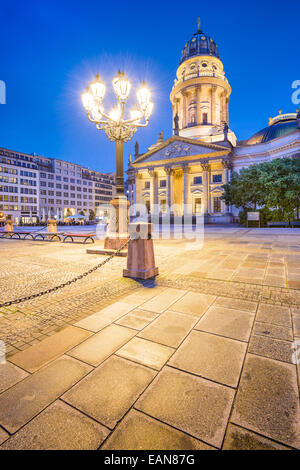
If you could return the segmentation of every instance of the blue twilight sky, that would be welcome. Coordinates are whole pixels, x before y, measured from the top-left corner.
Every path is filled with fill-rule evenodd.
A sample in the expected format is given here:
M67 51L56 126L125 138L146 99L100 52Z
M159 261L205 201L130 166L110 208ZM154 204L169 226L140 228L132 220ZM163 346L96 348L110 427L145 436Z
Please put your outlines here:
M141 1L47 0L8 1L0 0L0 15L1 19L0 38L1 47L0 80L5 81L7 88L7 105L0 105L0 146L20 151L65 159L102 171L113 171L115 166L115 149L112 143L88 121L81 105L80 94L98 70L108 85L119 68L124 69L136 87L143 78L152 87L155 110L148 128L139 130L132 142L125 145L125 157L133 149L135 140L139 140L141 152L157 140L158 133L163 129L165 138L172 134L172 121L169 97L182 48L197 29L197 16L201 17L202 29L216 41L232 90L230 105L230 126L236 133L239 140L247 138L267 125L268 117L276 115L279 108L286 112L294 112L296 107L291 101L292 81L300 79L299 44L300 0L221 0L192 2L155 0L148 2ZM107 112L111 107L114 97L108 93L105 102Z

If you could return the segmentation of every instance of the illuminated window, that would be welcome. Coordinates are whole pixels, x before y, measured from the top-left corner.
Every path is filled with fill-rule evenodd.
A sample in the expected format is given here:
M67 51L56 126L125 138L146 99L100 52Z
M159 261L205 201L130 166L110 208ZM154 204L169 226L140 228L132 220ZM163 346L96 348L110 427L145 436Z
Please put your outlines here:
M201 198L195 198L194 203L194 213L198 214L201 213Z
M220 197L215 197L214 196L213 201L214 212L217 213L221 212L221 201Z

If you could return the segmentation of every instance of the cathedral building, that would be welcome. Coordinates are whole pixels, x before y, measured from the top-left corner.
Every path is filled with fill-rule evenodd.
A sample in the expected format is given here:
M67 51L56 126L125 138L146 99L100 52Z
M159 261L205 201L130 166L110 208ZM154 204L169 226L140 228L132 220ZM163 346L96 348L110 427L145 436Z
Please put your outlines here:
M173 115L173 135L165 140L161 132L157 142L150 147L146 153L140 154L137 144L134 159L129 161L128 174L128 193L131 204L143 204L150 213L156 212L163 213L170 211L177 215L182 215L187 211L193 214L204 214L205 223L231 223L238 214L238 208L227 207L221 197L223 191L222 186L230 180L232 171L237 171L254 163L260 163L274 158L293 157L300 157L300 113L281 114L270 119L267 127L246 140L238 142L234 132L229 125L229 106L231 87L225 75L223 64L216 44L213 39L204 33L198 19L198 29L189 42L185 43L170 96Z

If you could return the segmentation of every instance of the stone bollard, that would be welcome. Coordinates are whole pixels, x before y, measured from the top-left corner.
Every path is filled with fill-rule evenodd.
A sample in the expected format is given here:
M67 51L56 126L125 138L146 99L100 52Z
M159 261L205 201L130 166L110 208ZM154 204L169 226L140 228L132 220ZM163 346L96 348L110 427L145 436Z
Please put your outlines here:
M57 233L57 223L56 219L48 219L47 222L47 232L53 233Z
M128 247L127 268L123 270L123 276L135 279L141 279L146 280L158 275L158 269L155 265L153 242L151 235L152 231L152 223L145 223L137 222L129 224L129 233L130 239Z
M5 231L8 232L14 232L14 223L12 219L11 220L11 215L8 215L6 218L5 227Z

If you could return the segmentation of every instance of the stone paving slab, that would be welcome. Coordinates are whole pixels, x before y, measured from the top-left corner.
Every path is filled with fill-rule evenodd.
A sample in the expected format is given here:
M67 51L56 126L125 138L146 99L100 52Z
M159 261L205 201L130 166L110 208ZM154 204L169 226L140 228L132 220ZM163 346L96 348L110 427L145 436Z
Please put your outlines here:
M237 394L231 419L231 422L292 447L300 449L300 424L299 420L300 412L296 370L296 366L249 354L247 357L240 384Z
M86 329L93 332L97 332L109 325L113 322L129 312L135 308L139 304L131 304L123 302L115 302L115 303L86 318L76 323L75 326Z
M249 431L234 425L229 425L229 427L224 441L223 450L290 450L290 448L282 445Z
M235 310L222 307L218 307L212 306L200 320L195 327L195 329L205 331L241 341L248 341L250 336L252 325L254 321L253 315L243 311Z
M135 337L132 339L120 349L116 353L117 355L133 361L155 369L160 370L163 366L169 359L174 352L174 349L169 347L146 340L138 337Z
M62 398L65 401L94 419L111 429L115 427L116 423L120 420L155 376L156 372L151 369L116 356L113 356L105 362L77 385L67 392Z
M214 448L188 435L135 410L131 410L101 448L101 450L177 450L214 450Z
M29 376L5 392L0 395L0 425L11 433L15 432L72 386L90 372L92 368L70 357L63 356L54 362L38 371L34 374Z
M170 360L168 364L176 368L186 371L217 382L226 385L233 387L237 386L241 371L243 362L246 352L247 345L241 342L198 331L192 331Z
M76 327L70 326L50 337L36 344L30 348L15 354L9 361L29 372L34 372L60 356L89 337L92 333Z
M187 291L172 288L168 288L162 292L154 297L150 300L140 305L140 308L157 313L161 313L165 311L177 300L185 295Z
M261 303L258 308L256 320L262 322L271 323L275 325L282 326L286 326L291 327L292 325L291 320L291 316L289 307L265 304Z
M224 297L219 296L216 300L213 305L215 307L222 307L244 311L254 314L256 312L257 308L257 302L246 301L244 300L232 298Z
M2 429L0 427L0 445L4 442L10 437L8 433L7 433Z
M28 373L17 367L9 362L4 363L6 364L0 364L0 394L7 389L11 387L22 380L28 376Z
M122 298L122 302L127 303L128 303L135 306L138 304L142 304L163 292L167 289L166 288L157 286L155 286L148 289L141 288L136 291L132 294L130 294Z
M135 309L120 319L115 322L116 324L130 328L138 330L138 331L143 329L159 315L153 312L148 312L144 310L139 309Z
M294 332L295 336L300 336L300 316L298 315L293 315L293 324Z
M281 361L292 363L292 346L291 342L281 340L267 337L263 336L259 336L253 335L250 341L249 346L249 352L251 353Z
M292 328L289 327L281 326L274 325L270 323L264 323L256 322L254 326L253 333L253 334L258 335L285 340L288 341L293 341L293 332Z
M25 426L2 445L0 449L7 450L96 450L104 440L109 433L108 429L64 403L58 400L50 406Z
M188 292L183 298L174 303L170 309L171 310L182 313L185 313L201 317L214 301L215 301L216 297L211 295L200 294L192 292Z
M111 355L133 337L137 331L117 325L112 324L83 342L78 346L67 353L69 355L93 366L97 366Z
M179 345L197 322L197 318L193 316L170 311L167 311L161 315L142 331L138 335L139 337L175 348L179 346Z
M235 392L231 389L195 376L167 367L166 366L138 401L135 407L149 415L160 420L209 444L217 447L221 447L227 424Z

